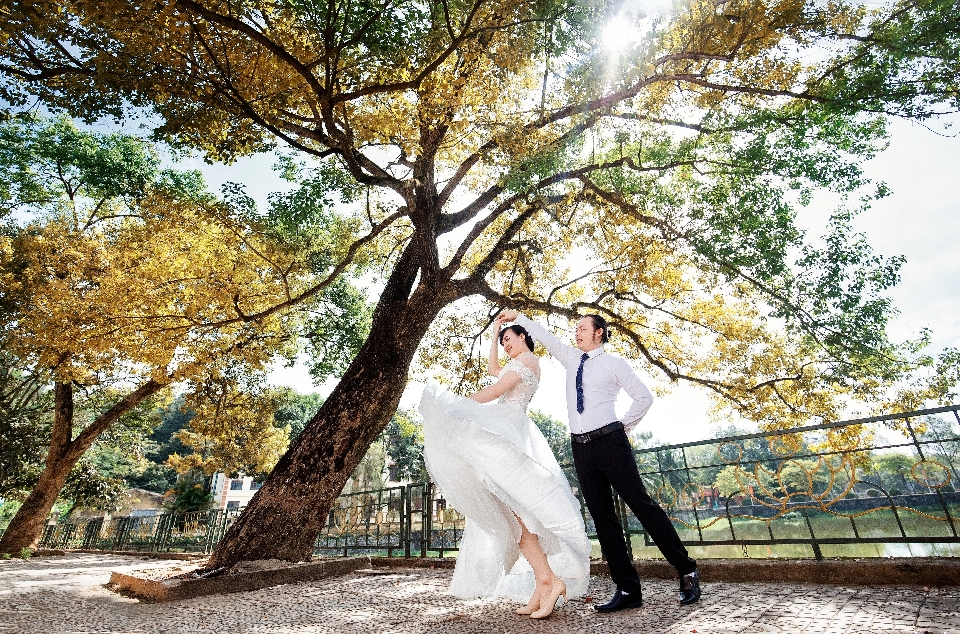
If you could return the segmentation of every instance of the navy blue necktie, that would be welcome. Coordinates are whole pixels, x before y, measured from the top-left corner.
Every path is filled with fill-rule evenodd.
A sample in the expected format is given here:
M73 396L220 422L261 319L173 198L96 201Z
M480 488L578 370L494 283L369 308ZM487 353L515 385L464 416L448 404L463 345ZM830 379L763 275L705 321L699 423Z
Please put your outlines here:
M589 358L589 354L585 353L582 355L576 376L575 384L577 403L577 413L583 413L584 409L583 380L583 369L585 361Z

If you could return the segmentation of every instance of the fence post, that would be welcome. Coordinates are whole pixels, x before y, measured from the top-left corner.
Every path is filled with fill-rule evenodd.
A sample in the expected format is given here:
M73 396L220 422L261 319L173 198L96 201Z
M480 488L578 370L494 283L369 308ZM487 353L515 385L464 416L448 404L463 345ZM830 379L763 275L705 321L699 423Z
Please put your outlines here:
M162 514L156 518L154 534L154 541L152 547L153 552L163 552L168 548L173 529L175 515L171 514ZM186 522L186 515L184 514L179 516Z
M429 547L432 535L432 482L426 482L423 488L423 498L421 512L421 552L420 556L424 558L428 556Z
M412 555L411 543L412 539L412 506L411 501L413 484L409 484L402 490L401 497L402 518L401 519L403 530L404 556L409 559Z
M43 548L53 547L51 545L57 530L57 525L52 525L48 524L44 526L43 534L38 545Z
M212 552L214 546L219 540L217 537L218 527L221 517L221 513L220 509L210 510L208 514L207 531L204 543L203 550L204 553L208 553Z
M821 550L810 521L806 508L802 508L801 510L807 525L811 538L811 545L814 553L815 559L819 561L823 559Z

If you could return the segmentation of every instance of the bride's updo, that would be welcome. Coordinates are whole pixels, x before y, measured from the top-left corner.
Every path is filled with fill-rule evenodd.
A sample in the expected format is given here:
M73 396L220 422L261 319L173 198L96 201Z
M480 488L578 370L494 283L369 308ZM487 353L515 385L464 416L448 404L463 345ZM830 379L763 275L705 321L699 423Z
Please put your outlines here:
M516 335L523 336L526 344L531 352L534 350L535 345L535 341L525 328L519 325L514 324L514 325L509 326L502 330L499 336L499 341L502 346L503 338L507 331L511 331Z

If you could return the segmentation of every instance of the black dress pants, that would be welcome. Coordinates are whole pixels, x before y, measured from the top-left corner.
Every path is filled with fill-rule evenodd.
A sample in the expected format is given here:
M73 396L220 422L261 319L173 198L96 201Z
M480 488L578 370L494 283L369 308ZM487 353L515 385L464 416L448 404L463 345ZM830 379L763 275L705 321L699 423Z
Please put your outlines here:
M669 563L682 575L695 571L696 562L690 558L667 514L648 494L640 477L636 461L625 431L619 430L585 443L572 442L574 463L583 497L595 524L598 538L604 557L608 563L611 576L619 589L631 592L640 592L640 579L627 552L623 529L616 512L610 487L612 486L640 521L644 529Z

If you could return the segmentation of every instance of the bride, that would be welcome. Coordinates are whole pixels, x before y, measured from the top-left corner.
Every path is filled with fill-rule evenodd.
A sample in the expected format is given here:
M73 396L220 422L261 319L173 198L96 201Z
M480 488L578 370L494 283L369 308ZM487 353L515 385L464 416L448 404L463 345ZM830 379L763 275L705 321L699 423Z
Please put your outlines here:
M579 503L541 432L525 413L528 405L539 384L539 361L533 353L534 341L522 326L514 325L503 330L503 319L496 318L487 371L499 380L465 399L433 387L425 389L419 408L424 420L424 458L430 474L452 506L467 518L450 589L459 598L506 596L530 601L516 612L538 618L550 616L560 595L583 596L589 583L589 548ZM498 354L498 339L510 359L501 369Z

